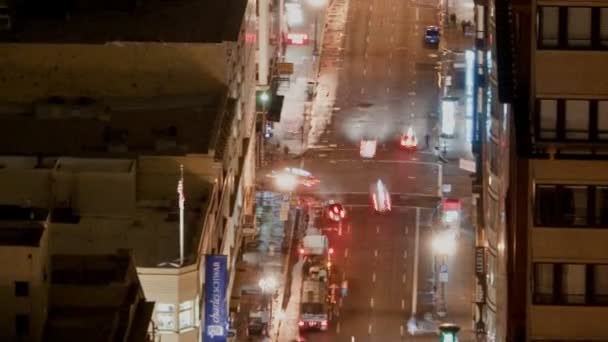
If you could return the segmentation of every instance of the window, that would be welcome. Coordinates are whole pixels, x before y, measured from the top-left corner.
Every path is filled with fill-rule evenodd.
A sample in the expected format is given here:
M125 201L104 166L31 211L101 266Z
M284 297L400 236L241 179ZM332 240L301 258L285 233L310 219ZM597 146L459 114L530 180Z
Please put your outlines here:
M539 48L559 49L603 49L608 48L608 8L602 7L539 7L537 24L538 26L538 44Z
M579 264L557 263L534 263L534 287L533 300L534 304L545 305L608 305L608 264Z
M557 100L540 100L540 139L553 139L557 138L556 130L557 124Z
M558 194L559 196L557 205L560 206L563 213L565 223L569 226L586 226L588 222L587 217L587 202L588 186L564 186Z
M560 294L562 297L561 302L569 304L585 304L585 281L586 279L585 264L561 264L561 287Z
M156 306L156 322L159 330L164 331L173 331L176 329L175 320L175 305L171 304L165 304L158 303Z
M25 336L29 335L29 328L30 330L29 324L30 326L29 316L24 314L17 314L15 317L15 331L17 336Z
M534 297L533 299L534 303L539 304L551 303L553 301L554 293L554 264L536 263L534 269Z
M600 8L600 35L599 33L600 39L600 46L604 47L608 47L608 8Z
M540 7L541 27L541 45L545 47L549 47L558 46L559 27L559 7Z
M589 140L589 101L583 100L566 100L565 111L565 138L575 140Z
M591 8L579 7L570 7L568 10L568 24L567 28L568 46L571 47L591 47Z
M181 330L194 327L194 308L193 301L184 301L179 306L179 329Z
M29 296L29 283L26 281L16 281L15 284L15 296L18 297L25 297Z
M556 205L556 200L557 190L556 186L550 185L538 185L536 188L535 200L536 208L536 213L535 217L536 225L541 226L554 226L558 224L558 209Z
M608 226L608 187L597 187L595 194L595 226Z
M597 121L598 137L599 140L608 140L608 101L598 101Z

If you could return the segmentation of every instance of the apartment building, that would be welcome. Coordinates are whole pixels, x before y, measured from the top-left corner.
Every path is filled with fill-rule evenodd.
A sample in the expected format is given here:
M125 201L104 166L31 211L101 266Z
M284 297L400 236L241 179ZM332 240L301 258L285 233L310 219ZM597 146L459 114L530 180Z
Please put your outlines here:
M508 268L510 255L507 248L508 230L507 220L508 200L512 185L511 158L515 141L511 136L513 131L513 114L511 104L514 92L513 80L511 32L508 28L511 18L511 14L508 2L489 0L476 2L475 7L475 52L473 56L475 67L474 83L475 87L474 112L473 149L476 159L477 171L474 178L476 243L475 264L476 284L474 309L475 315L474 320L478 341L506 341L508 333L506 314L509 301L508 288L509 273Z
M477 2L478 51L488 54L480 68L478 104L486 102L488 106L480 117L479 160L481 164L477 182L479 197L478 250L478 307L477 320L481 341L606 341L608 337L605 327L608 302L608 264L606 207L608 178L607 146L608 130L608 85L606 78L608 59L608 5L602 1L569 1L491 0Z
M0 208L7 218L19 216L27 223L31 220L42 221L48 229L43 231L45 237L44 252L35 264L41 276L50 272L44 266L54 254L83 256L107 254L118 249L132 250L136 270L147 298L156 302L153 318L155 336L161 341L198 341L200 316L202 305L204 277L204 255L217 251L221 244L221 229L216 229L219 215L219 186L218 181L222 166L212 158L200 156L198 161L191 157L153 157L133 159L71 158L0 157L0 183L3 189L0 199ZM183 212L179 211L177 185L182 180L185 203ZM180 226L182 216L184 224Z
M159 0L118 2L78 0L59 4L45 4L38 2L10 2L12 27L0 35L8 43L0 44L0 90L3 94L0 112L0 153L8 155L27 155L136 159L141 168L154 157L167 157L159 163L186 164L198 163L193 169L209 168L209 172L217 171L218 214L213 225L214 229L207 253L228 254L232 287L234 263L239 252L243 226L250 227L253 220L256 134L255 86L256 64L256 16L254 0L236 0L220 1L190 0L171 2Z

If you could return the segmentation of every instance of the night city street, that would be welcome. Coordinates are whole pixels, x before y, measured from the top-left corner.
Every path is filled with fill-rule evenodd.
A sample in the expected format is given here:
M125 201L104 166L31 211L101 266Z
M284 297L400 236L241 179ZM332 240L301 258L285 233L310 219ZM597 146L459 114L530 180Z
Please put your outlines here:
M0 299L0 342L128 341L133 342L525 342L608 341L608 99L608 4L597 0L273 0L0 0Z

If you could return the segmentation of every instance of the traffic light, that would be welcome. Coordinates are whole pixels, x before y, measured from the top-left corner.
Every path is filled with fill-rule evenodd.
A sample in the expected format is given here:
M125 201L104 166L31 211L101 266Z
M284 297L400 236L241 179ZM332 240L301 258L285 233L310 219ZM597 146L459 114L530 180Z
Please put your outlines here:
M460 329L461 328L456 325L447 323L439 325L440 337L440 341L443 342L458 342L458 339L457 334Z

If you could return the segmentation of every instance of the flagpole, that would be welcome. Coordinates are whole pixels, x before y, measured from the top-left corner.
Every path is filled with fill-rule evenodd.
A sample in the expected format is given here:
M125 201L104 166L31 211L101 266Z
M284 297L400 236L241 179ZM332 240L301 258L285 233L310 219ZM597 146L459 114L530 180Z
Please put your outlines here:
M184 190L184 178L183 165L180 165L180 179L178 183L179 205L179 233L180 255L180 266L183 265L184 257L184 205L185 201Z

